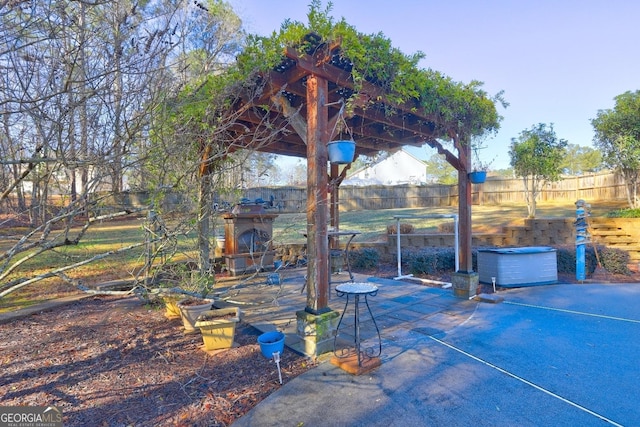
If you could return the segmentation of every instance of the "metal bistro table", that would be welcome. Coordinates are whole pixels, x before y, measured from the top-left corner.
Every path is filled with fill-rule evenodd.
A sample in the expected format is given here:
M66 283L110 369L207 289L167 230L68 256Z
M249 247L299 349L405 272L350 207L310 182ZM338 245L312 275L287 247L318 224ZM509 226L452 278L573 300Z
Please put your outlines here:
M336 286L337 295L340 297L346 296L346 301L344 309L339 321L334 339L334 355L338 358L345 358L354 355L347 349L342 349L339 355L336 347L339 330L348 307L350 296L353 296L354 308L354 314L355 352L357 356L357 361L358 367L363 367L363 356L371 360L381 355L381 338L379 329L367 300L368 296L375 296L379 290L375 285L368 283L355 283L343 283ZM361 348L360 321L359 305L361 296L364 296L364 301L376 330L378 341L378 352L374 355L374 348L367 349L363 352Z

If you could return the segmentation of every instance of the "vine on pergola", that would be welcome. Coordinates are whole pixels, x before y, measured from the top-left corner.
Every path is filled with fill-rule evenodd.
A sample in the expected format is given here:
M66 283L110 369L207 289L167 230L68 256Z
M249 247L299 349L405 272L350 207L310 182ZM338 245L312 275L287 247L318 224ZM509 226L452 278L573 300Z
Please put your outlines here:
M333 123L341 116L357 138L356 154L370 155L383 151L393 151L405 145L421 146L427 144L436 149L464 177L471 168L471 139L497 132L502 118L498 113L496 103L506 106L501 93L490 97L483 89L481 82L460 83L435 70L420 68L419 63L425 56L422 52L408 55L393 47L390 40L381 33L363 35L343 19L336 20L330 15L331 3L323 9L320 0L313 0L310 5L307 24L286 20L278 32L273 32L269 37L249 36L246 46L233 65L223 73L209 76L184 91L177 109L180 121L210 137L198 138L202 164L212 164L211 159L206 158L206 144L224 144L232 150L245 148L303 157L307 155L305 135L306 79L311 74L321 75L330 82L328 100ZM465 258L467 271L470 267L470 207L461 216L461 228L468 228L468 243L462 247L468 254ZM461 205L470 205L470 185L466 179L459 180Z
M255 94L254 85L268 85L269 72L286 66L288 59L284 53L289 49L308 54L326 46L337 47L328 54L339 55L331 61L350 74L349 90L345 91L348 115L357 107L364 109L375 106L383 108L385 115L390 116L413 112L419 117L428 119L434 127L432 133L435 140L468 143L471 138L497 132L501 119L496 108L496 101L506 106L501 92L491 97L482 89L483 83L475 80L468 83L455 82L449 77L436 70L420 68L418 63L426 56L421 52L407 55L392 46L391 41L380 32L375 34L362 34L342 18L337 22L331 15L331 2L323 11L320 0L313 0L310 5L307 24L296 21L285 20L279 31L266 38L252 34L248 37L246 46L233 65L224 73L207 76L203 81L195 82L184 90L181 96L183 108L181 118L189 116L195 119L210 118L203 120L195 120L191 123L204 128L210 128L212 116L227 121L234 116L229 103L236 102L237 88L244 88L250 93ZM360 95L366 85L375 85L384 95L384 99L368 99L364 102ZM270 103L262 103L258 107L268 110L276 110L277 106ZM228 94L226 103L219 102L221 93ZM217 102L206 102L207 98ZM460 165L453 164L458 170ZM197 102L188 102L189 98Z
M330 54L338 53L339 58L332 58L332 62L350 73L352 91L349 95L347 113L355 107L366 108L376 105L380 99L369 99L363 105L360 95L366 84L376 85L384 95L383 106L385 114L389 116L411 112L421 117L426 117L435 127L432 133L435 139L442 141L453 141L457 150L459 144L468 144L471 138L497 132L502 117L497 113L496 102L506 106L501 93L491 97L482 89L483 83L475 80L468 83L457 82L438 71L420 68L418 64L426 56L421 51L408 56L392 46L391 41L381 32L369 35L360 33L343 19L336 21L331 16L331 2L323 11L319 0L311 2L307 24L288 20L284 22L280 30L267 37L251 36L233 71L241 81L258 74L266 77L269 71L282 66L285 59L283 52L290 48L309 54L323 46L340 46ZM425 141L436 148L440 148L436 141ZM453 166L457 169L464 166L453 160Z

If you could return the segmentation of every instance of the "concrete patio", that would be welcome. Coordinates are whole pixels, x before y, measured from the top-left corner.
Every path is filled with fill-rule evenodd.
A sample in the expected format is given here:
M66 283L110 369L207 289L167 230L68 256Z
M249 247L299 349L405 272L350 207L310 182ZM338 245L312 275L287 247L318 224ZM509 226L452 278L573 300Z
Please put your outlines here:
M512 289L498 292L505 302L494 304L453 298L451 290L373 277L357 276L356 281L376 283L380 292L369 301L382 335L381 367L356 377L327 362L331 354L322 357L319 366L287 383L236 422L234 426L410 426L416 425L493 426L601 426L605 425L626 426L640 425L640 407L637 403L637 386L640 382L640 371L637 367L640 354L640 284L605 284L551 285ZM228 301L242 304L246 321L262 330L281 329L287 336L287 345L294 350L298 344L295 311L304 307L305 296L300 293L305 270L283 270L281 285L254 284L237 288L227 294ZM330 306L341 313L345 302L333 292ZM372 338L372 323L363 322L364 338ZM334 276L334 280L342 281L347 277Z

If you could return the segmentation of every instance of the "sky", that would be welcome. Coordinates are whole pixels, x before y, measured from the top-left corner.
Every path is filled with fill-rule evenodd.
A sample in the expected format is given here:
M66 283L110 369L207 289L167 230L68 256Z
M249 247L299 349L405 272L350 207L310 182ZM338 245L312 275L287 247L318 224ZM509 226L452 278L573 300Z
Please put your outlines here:
M511 139L539 123L553 124L556 135L572 144L592 147L593 131L591 121L600 110L611 109L615 104L614 97L628 91L640 90L640 2L633 0L538 0L532 1L514 0L334 0L331 15L337 20L343 18L363 34L383 33L404 54L413 54L421 50L426 56L419 65L423 68L437 70L457 81L467 83L474 79L484 82L484 89L490 96L502 91L509 107L497 109L503 118L499 132L485 141L487 148L479 152L482 162L491 162L491 169L509 168L510 159L508 153ZM293 0L228 0L243 21L247 31L266 36L279 29L286 19L307 23L309 1ZM435 151L426 146L408 150L421 159L428 159Z

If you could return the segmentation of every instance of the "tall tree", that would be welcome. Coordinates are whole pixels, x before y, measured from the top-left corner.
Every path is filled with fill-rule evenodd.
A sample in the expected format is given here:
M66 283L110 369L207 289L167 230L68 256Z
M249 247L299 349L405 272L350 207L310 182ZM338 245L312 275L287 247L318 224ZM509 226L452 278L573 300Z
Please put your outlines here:
M603 166L601 153L593 148L574 144L568 144L566 156L563 161L561 167L563 173L570 175L577 175L589 172L595 172L601 170Z
M180 29L177 33L183 35L175 53L176 61L174 68L178 71L180 96L176 98L171 98L169 112L174 128L168 133L162 135L169 138L161 141L160 157L164 158L162 164L173 163L174 158L166 157L165 147L173 146L190 154L190 163L178 165L179 173L195 171L197 194L197 223L200 273L205 274L211 272L210 257L210 240L213 235L210 231L214 193L220 193L224 179L223 173L235 164L229 154L234 151L234 144L225 137L232 115L228 109L228 102L237 95L237 90L224 91L214 85L212 77L221 74L229 65L239 51L244 36L240 20L227 3L217 0L193 1L195 10L185 9L179 13ZM178 117L185 118L184 124L172 121ZM206 108L206 98L211 99L211 109ZM184 166L193 164L194 157L197 161L194 168ZM239 156L241 164L248 154Z
M452 185L456 183L458 178L457 172L446 160L442 155L435 153L425 162L425 165L427 174L433 178L438 183L448 185Z
M640 207L640 199L638 195L638 186L640 178L640 91L628 91L615 97L615 104L614 109L600 110L596 118L591 121L595 131L594 144L602 153L604 164L622 175L624 180L629 207L634 208Z
M20 267L25 261L57 248L78 244L95 219L86 216L98 202L95 189L117 192L124 188L127 178L135 185L171 183L177 188L180 179L210 165L210 157L202 158L197 150L186 150L184 144L173 144L176 139L167 139L153 151L149 144L154 119L161 116L163 101L175 95L203 71L192 71L186 79L181 78L181 58L189 57L189 49L208 54L191 55L202 59L203 69L210 73L217 73L237 49L238 40L242 40L238 19L229 14L230 7L224 1L212 0L201 2L165 0L153 1L107 0L99 2L16 2L9 8L0 7L0 162L2 177L0 199L6 206L13 205L13 193L18 195L18 207L29 201L33 218L32 229L10 249L0 255L0 292L6 293L33 282L22 277ZM183 169L182 176L165 174L169 181L145 181L147 174L141 171L157 170L172 163L172 169ZM63 206L47 203L50 195L63 194ZM20 197L25 182L33 185L32 198ZM185 187L207 189L211 179L207 178ZM207 49L196 48L193 39L205 38ZM193 143L192 135L184 134L183 139ZM233 40L232 48L226 49L227 40Z
M534 219L536 212L536 206L538 197L543 185L547 182L559 181L562 161L566 154L567 141L557 137L552 124L548 125L540 123L521 132L518 138L512 138L509 154L511 159L510 163L516 175L522 178L526 197L529 217Z

